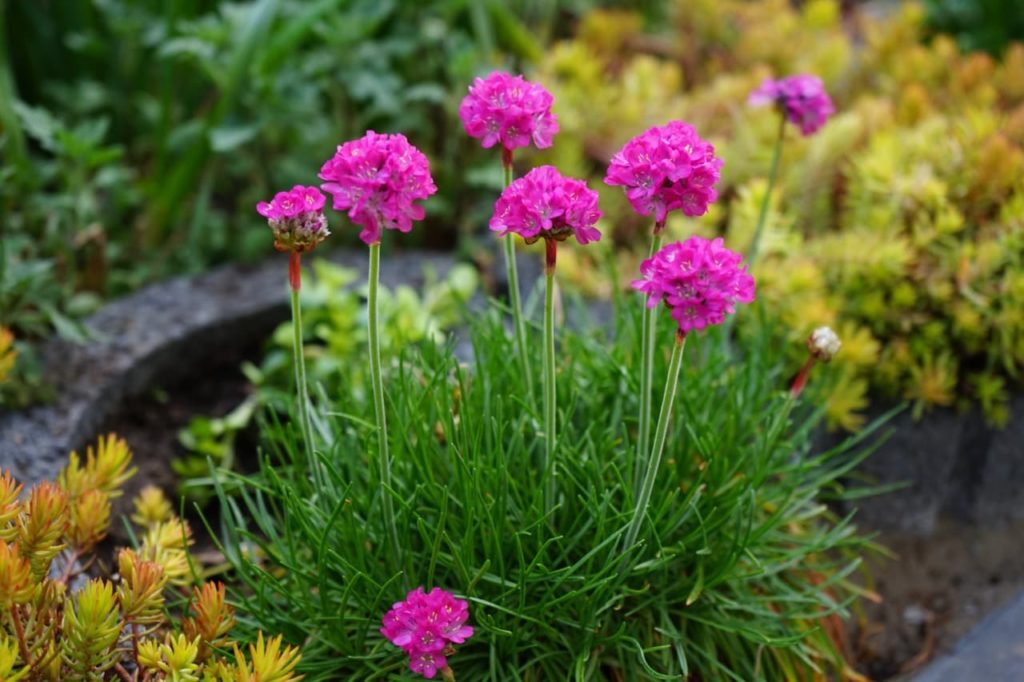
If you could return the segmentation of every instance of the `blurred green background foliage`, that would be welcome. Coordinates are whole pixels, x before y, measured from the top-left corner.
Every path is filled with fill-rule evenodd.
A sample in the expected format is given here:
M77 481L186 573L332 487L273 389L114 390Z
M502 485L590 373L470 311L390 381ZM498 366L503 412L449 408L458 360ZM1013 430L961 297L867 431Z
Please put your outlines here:
M601 190L609 238L598 259L615 254L626 282L640 255L633 238L647 229L617 193L600 183L608 157L630 136L673 117L689 120L716 143L726 163L720 204L701 221L675 221L674 233L725 234L736 248L745 246L756 218L775 129L771 111L748 109L744 97L765 77L803 71L818 73L837 102L839 114L817 137L788 139L757 275L765 305L797 341L819 323L835 324L847 344L837 363L844 372L828 407L832 425L856 429L871 393L913 401L917 408L980 405L992 423L1004 423L1024 358L1024 189L1024 51L1020 13L1012 2L941 0L913 3L763 0L603 2L596 0L253 0L248 2L125 0L5 2L0 13L0 236L0 326L12 330L17 361L0 390L0 403L19 406L48 397L32 342L53 333L81 341L89 335L78 321L105 300L172 273L200 271L222 261L259 259L269 253L269 237L251 207L284 186L315 182L316 171L338 143L370 129L403 132L429 155L440 191L428 204L428 223L402 243L479 256L491 203L502 182L496 159L463 135L456 108L471 78L497 67L526 72L554 91L562 130L552 151L527 161L550 160ZM607 297L611 287L588 262L566 252L564 271L583 291ZM351 242L352 234L338 229L333 243Z

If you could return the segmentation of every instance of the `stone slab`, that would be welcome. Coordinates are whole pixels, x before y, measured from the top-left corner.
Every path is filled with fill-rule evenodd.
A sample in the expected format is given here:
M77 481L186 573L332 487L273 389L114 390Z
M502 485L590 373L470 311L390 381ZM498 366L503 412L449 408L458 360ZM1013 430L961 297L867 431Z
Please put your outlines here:
M1019 682L1024 679L1024 595L1020 595L1011 603L985 620L957 645L953 652L937 660L912 678L912 682Z
M56 403L0 414L0 469L10 469L18 480L29 483L54 476L72 449L79 449L126 400L166 381L201 367L205 358L264 339L289 313L286 258L280 254L256 266L228 265L194 277L180 277L157 283L108 304L85 322L98 339L83 345L59 339L48 340L42 350L45 377L58 390ZM455 263L451 256L417 252L395 253L382 260L381 281L386 285L421 284L425 267L443 275ZM368 264L366 252L341 250L316 255L360 271L364 279Z

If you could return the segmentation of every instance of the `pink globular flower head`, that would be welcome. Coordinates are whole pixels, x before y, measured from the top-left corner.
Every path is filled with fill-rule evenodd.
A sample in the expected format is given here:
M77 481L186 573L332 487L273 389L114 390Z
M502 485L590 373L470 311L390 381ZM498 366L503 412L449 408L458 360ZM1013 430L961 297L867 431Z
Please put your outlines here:
M640 270L642 278L633 282L632 287L648 296L647 306L652 307L663 301L678 324L680 335L724 322L726 314L734 313L736 303L748 303L754 301L755 285L753 277L747 272L741 255L726 248L721 238L709 240L694 235L685 241L669 244L642 263Z
M709 205L717 199L716 186L723 163L715 154L713 145L702 139L692 125L679 121L672 121L665 125L651 128L632 139L612 158L604 182L612 186L622 186L633 208L642 215L654 214L657 232L663 227L670 211L679 210L691 217L705 215Z
M318 177L326 181L320 186L333 197L334 210L347 211L351 220L363 228L359 238L369 245L379 242L384 228L410 232L414 220L421 220L424 216L424 207L417 203L438 191L431 177L427 158L401 134L378 134L369 130L365 136L339 146L334 156L323 164Z
M483 147L488 148L500 143L506 152L533 144L539 148L551 147L553 135L559 131L558 119L551 111L553 97L543 86L503 72L495 72L484 78L477 78L470 87L468 93L461 103L459 113L466 131L471 137L480 139Z
M826 121L835 111L833 104L820 79L814 75L800 74L777 80L767 79L749 96L748 103L755 106L773 104L782 111L788 120L799 127L803 135L807 136L812 134L822 127Z
M257 213L267 219L274 236L274 245L278 250L299 253L312 250L329 235L326 219L323 214L325 198L318 188L296 185L291 190L278 192L270 202L259 202L256 206Z
M503 235L512 232L517 233L530 244L541 238L561 241L573 235L581 245L600 240L601 233L593 226L602 214L598 207L598 193L588 188L584 181L562 176L553 166L539 166L510 184L502 193L495 205L494 212L489 224L490 229Z
M447 666L446 657L454 654L454 645L463 643L473 635L473 628L466 624L469 615L467 602L442 589L434 587L428 594L420 587L408 593L405 600L395 603L390 611L384 616L380 633L408 654L410 669L430 679Z

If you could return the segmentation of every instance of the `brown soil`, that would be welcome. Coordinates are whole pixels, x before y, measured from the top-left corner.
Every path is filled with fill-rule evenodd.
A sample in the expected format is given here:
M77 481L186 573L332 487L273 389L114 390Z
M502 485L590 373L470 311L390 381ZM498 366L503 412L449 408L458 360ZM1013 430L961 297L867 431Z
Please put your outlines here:
M101 433L115 433L125 439L131 447L138 472L125 486L125 494L114 503L114 518L131 515L131 501L139 490L148 485L155 485L164 490L170 500L179 501L178 480L171 466L172 461L185 455L186 451L179 441L178 434L194 416L221 416L229 412L245 399L251 388L239 368L245 356L213 357L199 380L191 380L151 391L133 399L119 412L105 423ZM197 550L208 549L212 544L206 536L202 524L191 503L186 503L185 515L197 537ZM131 541L122 525L111 528L111 542L116 546L125 546ZM253 445L243 440L237 444L242 449L253 449ZM208 509L203 512L210 521L214 510Z
M1020 551L1020 540L1024 535L1024 523L996 528L984 528L960 522L944 521L930 537L891 533L882 535L878 540L896 555L893 559L877 558L870 562L874 577L874 588L884 600L879 604L868 604L865 610L866 624L855 636L856 668L873 680L904 680L937 656L948 651L982 619L1024 588L1024 555Z

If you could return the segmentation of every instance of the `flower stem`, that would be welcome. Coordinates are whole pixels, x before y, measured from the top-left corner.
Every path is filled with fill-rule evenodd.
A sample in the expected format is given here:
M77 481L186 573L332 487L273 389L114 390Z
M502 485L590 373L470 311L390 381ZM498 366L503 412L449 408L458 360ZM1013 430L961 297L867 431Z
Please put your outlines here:
M791 385L790 392L790 397L794 400L798 398L805 386L811 370L815 362L815 358L812 354L804 363Z
M772 194L776 181L784 138L786 119L784 112L780 114L778 133L769 171L768 183L761 206L758 221L746 257L747 262L752 269L757 255Z
M634 465L633 480L634 499L638 496L644 458L648 452L652 417L652 395L654 344L657 315L655 308L648 307L644 296L641 326L641 357L640 410L638 425L637 445ZM663 226L655 225L649 257L653 256L661 247Z
M293 335L293 347L295 362L295 375L299 420L309 466L316 476L320 469L315 454L312 424L310 414L310 404L305 363L300 300L299 296L301 285L301 254L293 250L289 255L289 283L291 291L291 304Z
M515 339L522 373L525 379L527 390L527 398L531 400L534 393L532 372L527 353L527 335L525 321L523 315L514 244L512 234L508 234L503 239L503 245L509 293L512 311ZM508 187L512 181L513 170L511 160L511 154L503 151L504 187Z
M556 437L556 404L554 318L554 278L557 255L557 240L545 239L546 254L545 271L544 346L544 416L545 450L544 472L545 488L545 509L549 514L554 505L556 490L554 457Z
M380 487L385 529L388 537L389 550L389 558L393 566L401 566L400 549L391 495L391 466L389 450L382 375L380 350L378 297L380 262L380 242L370 245L368 308L368 329L370 352L370 367L377 429Z
M667 381L650 456L645 463L645 471L641 488L635 506L634 513L629 526L622 549L624 554L629 553L637 539L645 517L658 471L669 429L670 418L677 389L685 342L685 335L677 334L676 341L670 361Z

